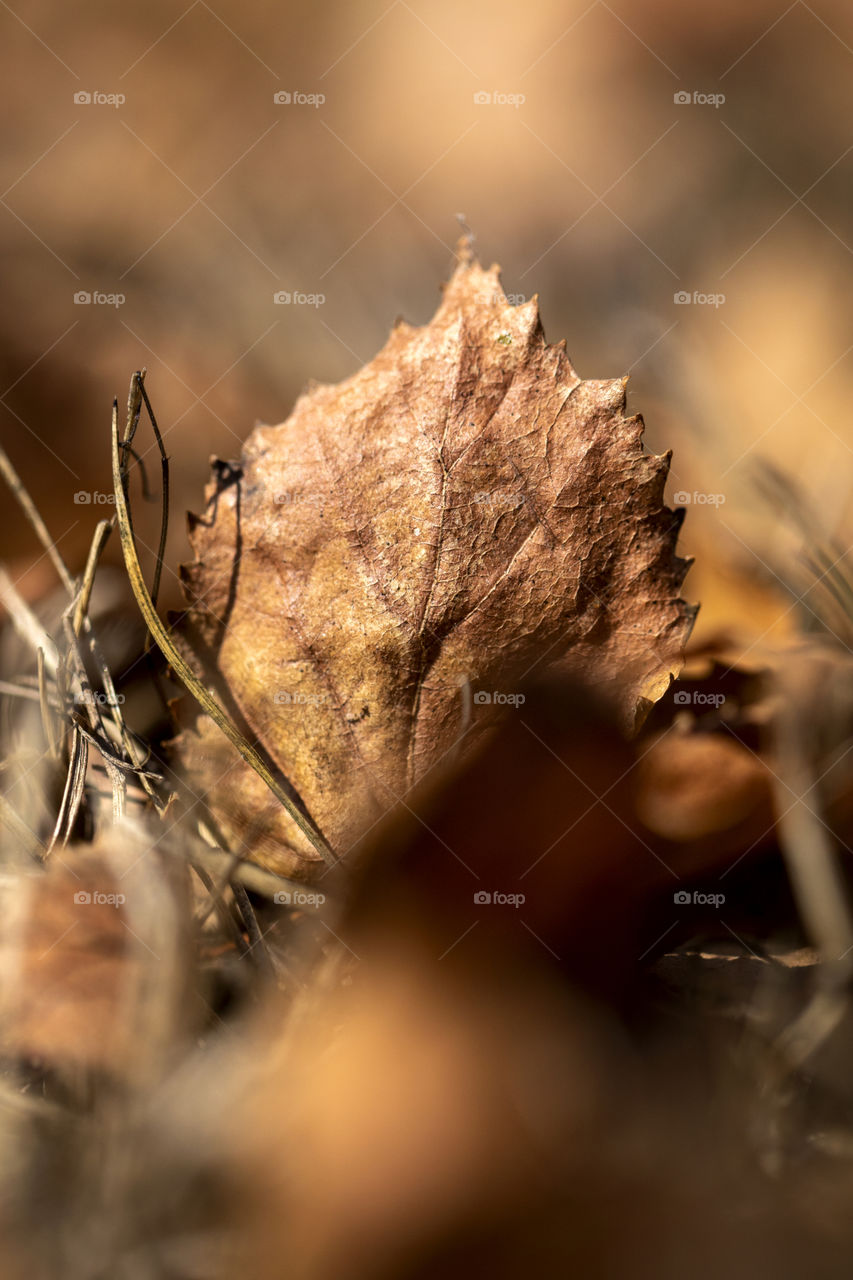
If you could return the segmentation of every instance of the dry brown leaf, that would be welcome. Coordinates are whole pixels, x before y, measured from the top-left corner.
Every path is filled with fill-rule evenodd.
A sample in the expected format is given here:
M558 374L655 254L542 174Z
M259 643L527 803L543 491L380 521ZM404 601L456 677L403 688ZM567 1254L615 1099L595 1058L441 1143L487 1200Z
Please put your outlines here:
M343 856L392 804L449 755L462 736L467 751L494 722L529 670L575 673L612 694L626 725L669 685L694 613L678 596L687 565L674 550L681 516L662 505L669 460L642 451L643 419L625 415L625 380L581 381L569 362L564 344L546 345L535 298L517 307L506 302L496 266L486 271L464 250L437 313L425 328L399 323L377 358L339 386L312 386L282 425L258 427L248 439L238 467L219 463L204 517L190 521L195 562L183 570L190 610L182 629L183 642L249 738L258 741L289 781L331 846ZM227 836L258 860L281 872L309 874L318 856L212 722L201 716L194 731L184 731L178 749L191 786L204 792Z

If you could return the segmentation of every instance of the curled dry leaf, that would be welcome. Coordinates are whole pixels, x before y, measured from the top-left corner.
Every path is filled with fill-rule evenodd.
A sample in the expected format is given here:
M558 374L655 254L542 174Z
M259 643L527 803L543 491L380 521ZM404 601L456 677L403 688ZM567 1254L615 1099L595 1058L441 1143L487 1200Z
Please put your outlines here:
M455 752L471 748L509 706L527 672L555 668L607 689L627 726L671 683L694 613L678 596L688 563L675 555L680 516L662 505L669 460L643 452L641 417L625 415L625 379L585 382L574 372L563 344L546 344L535 298L517 307L506 302L496 266L486 271L464 251L432 322L419 329L400 322L377 357L341 385L311 387L282 425L258 427L247 440L239 465L217 464L204 517L190 519L195 562L183 569L190 608L180 629L183 646L245 732L278 766L329 843L342 856L409 788ZM236 846L279 872L310 874L318 855L211 721L202 716L178 738L178 753L192 787L205 791L218 821Z

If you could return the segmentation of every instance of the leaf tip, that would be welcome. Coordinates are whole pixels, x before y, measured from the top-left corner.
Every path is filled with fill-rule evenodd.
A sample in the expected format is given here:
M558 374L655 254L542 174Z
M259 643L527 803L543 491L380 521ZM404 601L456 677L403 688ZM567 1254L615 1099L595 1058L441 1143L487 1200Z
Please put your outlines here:
M457 269L471 266L477 261L474 246L475 237L473 232L466 224L463 233L459 238L455 247L455 252L457 264Z

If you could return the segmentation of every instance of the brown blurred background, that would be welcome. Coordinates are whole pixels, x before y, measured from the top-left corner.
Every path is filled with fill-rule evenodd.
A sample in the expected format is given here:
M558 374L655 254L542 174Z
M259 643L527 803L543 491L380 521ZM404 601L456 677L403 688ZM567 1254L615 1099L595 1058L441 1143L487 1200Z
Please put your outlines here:
M255 420L281 421L305 382L343 379L377 351L396 316L424 323L433 311L465 215L483 262L500 261L506 291L517 298L538 292L548 339L565 337L576 368L586 378L631 373L630 405L646 417L648 447L676 449L671 491L692 496L682 546L698 556L686 594L703 602L699 633L736 618L756 637L791 620L790 603L775 578L789 553L780 512L760 506L750 476L757 459L770 459L793 475L843 548L849 545L853 345L850 325L853 233L849 193L853 159L853 15L842 0L684 5L673 0L459 4L401 0L339 4L131 1L122 7L21 0L0 10L5 69L0 86L5 124L0 221L4 287L0 326L1 437L73 568L80 569L95 520L111 507L73 502L75 492L110 493L108 430L112 396L124 400L131 371L143 364L172 461L173 505L163 603L179 601L175 569L187 551L181 511L201 504L210 453L233 458ZM31 598L53 583L47 562L9 502L3 556ZM156 543L157 508L137 506L140 535ZM323 295L321 304L274 302L275 293ZM79 293L122 296L121 304L74 302ZM160 468L152 450L146 457L155 482Z

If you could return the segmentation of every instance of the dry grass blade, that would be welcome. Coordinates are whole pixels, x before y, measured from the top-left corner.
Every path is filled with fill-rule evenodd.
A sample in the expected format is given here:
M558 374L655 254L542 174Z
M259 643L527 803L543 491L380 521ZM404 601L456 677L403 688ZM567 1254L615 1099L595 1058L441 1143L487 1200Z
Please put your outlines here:
M83 577L77 584L62 559L34 503L5 452L0 449L0 469L54 565L71 601L63 619L68 641L67 660L73 673L70 692L82 702L95 741L111 739L104 719L112 725L143 788L161 813L166 805L146 773L123 718L112 676L87 613L99 560L112 528L112 521L100 521L94 533ZM60 659L57 647L15 589L7 574L0 568L0 598L6 606L17 630L39 655L39 691L45 735L52 757L59 759L59 745L50 727L45 668L57 683L56 705L64 708L67 698L65 662ZM83 798L88 747L76 730L62 805L48 850L52 849L61 831L71 832ZM114 822L125 813L126 785L122 770L116 764L116 753L110 750L103 760L112 786ZM92 695L78 640L82 633L100 674L108 701L104 711Z
M121 444L124 473L128 473L127 456L133 457L142 470L143 496L147 496L147 479L141 459L131 445L138 428L142 405L146 408L160 454L162 483L161 488L161 521L159 541L150 596L156 610L168 532L169 506L169 462L156 418L144 385L144 380L147 370L143 368L132 375L128 398L127 424ZM150 646L153 638L149 632L146 642L146 651Z
M792 477L766 460L753 467L759 493L774 513L780 511L801 540L798 563L792 568L786 560L776 566L779 580L785 584L803 615L803 626L806 631L822 630L848 646L853 642L853 576L845 561L847 548L830 534L805 493Z
M41 696L38 687L32 687L23 683L18 684L0 679L0 694L3 694L32 701L40 701ZM53 703L57 703L52 694L48 693L48 698Z
M182 683L260 777L309 841L328 864L335 865L338 860L322 836L295 804L264 762L259 754L243 736L209 692L188 667L160 619L145 584L136 549L125 490L126 476L120 457L121 442L119 436L117 402L114 402L112 424L112 465L117 518L126 568L135 597L145 620L159 648Z
M97 748L104 761L105 768L109 774L111 768L126 773L132 773L138 777L144 776L154 780L158 780L160 775L152 771L148 771L135 763L123 759L117 754L109 740L97 733L94 729L86 727L76 714L72 719L73 726L93 745Z
M54 830L44 855L46 859L59 841L67 842L73 830L83 800L88 759L88 742L76 725L73 730L72 744L65 786Z
M93 734L97 740L99 730L102 737L107 739L107 732L99 701L94 697L70 617L76 612L77 602L73 600L63 615L63 623L68 641L67 659L70 667L74 674L74 682L79 688L79 698ZM120 771L114 767L111 751L108 756L104 756L104 763L111 782L113 794L113 820L116 824L125 814L126 781ZM84 591L81 585L80 594Z
M168 460L159 428L148 396L144 386L145 369L138 376L138 387L147 411L160 453L162 480L162 506L160 534L151 592L152 603L156 607L158 598L168 532L169 506L169 471Z
M773 778L777 812L776 825L778 840L801 921L822 959L816 973L816 987L808 1004L780 1038L779 1046L789 1063L797 1069L823 1046L853 1008L853 916L841 852L850 849L835 821L826 779L842 770L851 748L850 721L853 705L850 695L850 659L841 647L822 638L801 651L776 673L777 707L771 731L774 761Z
M121 705L110 670L90 623L87 612L99 560L115 521L101 521L95 529L83 578L73 612L73 634L69 642L76 648L76 638L82 629L87 635L89 647L98 668L107 698L108 718L114 725L132 768L136 771L139 781L157 809L162 812L166 803L160 796L149 775L143 769L143 764L122 714ZM118 788L123 792L123 783L113 776L109 760L105 756L105 764L113 786L115 820L124 812L125 795L119 795Z
M98 562L112 529L112 522L107 520L98 522L90 547L81 587L78 593L73 615L73 627L75 635L79 635L81 631L88 610Z
M54 566L69 595L74 593L74 582L47 529L36 507L4 450L0 446L0 471L23 509L36 534Z

